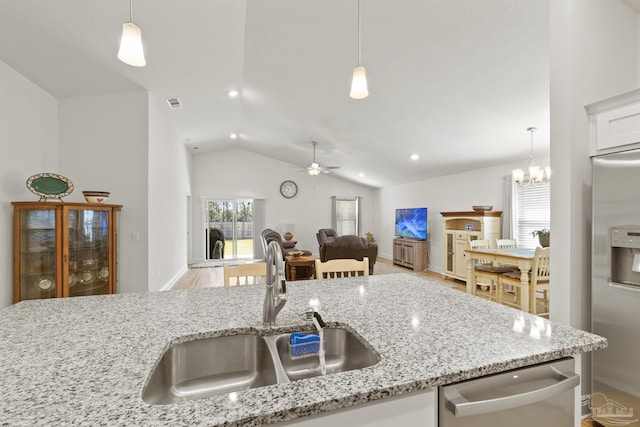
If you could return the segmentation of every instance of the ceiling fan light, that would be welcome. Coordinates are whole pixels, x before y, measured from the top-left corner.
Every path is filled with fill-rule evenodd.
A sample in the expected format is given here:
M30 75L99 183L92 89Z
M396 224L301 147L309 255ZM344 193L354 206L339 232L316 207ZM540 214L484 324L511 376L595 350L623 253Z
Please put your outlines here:
M314 176L316 176L320 174L321 170L318 168L317 167L315 168L309 167L308 170L309 175Z
M131 66L142 67L146 65L142 43L141 29L132 22L128 22L123 24L122 34L119 51L117 56L119 60Z
M358 66L354 68L351 88L350 97L354 99L361 99L366 98L369 94L367 85L366 70L364 66Z

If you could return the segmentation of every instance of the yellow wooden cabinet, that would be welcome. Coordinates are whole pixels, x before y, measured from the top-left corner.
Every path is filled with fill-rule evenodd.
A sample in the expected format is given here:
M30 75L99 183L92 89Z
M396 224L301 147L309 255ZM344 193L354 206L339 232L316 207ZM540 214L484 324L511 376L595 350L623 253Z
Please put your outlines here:
M65 297L116 293L117 248L116 246L117 214L121 209L122 205L55 202L12 202L14 210L14 302L31 299Z
M466 255L465 251L468 241L477 239L486 240L490 240L499 239L501 235L501 211L471 211L467 212L441 212L443 219L443 276L466 281Z

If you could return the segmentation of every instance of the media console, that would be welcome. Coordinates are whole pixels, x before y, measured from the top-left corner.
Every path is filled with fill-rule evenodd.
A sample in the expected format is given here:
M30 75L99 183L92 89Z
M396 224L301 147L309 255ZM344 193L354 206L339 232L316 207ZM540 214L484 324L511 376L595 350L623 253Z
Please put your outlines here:
M407 238L394 238L393 247L393 263L402 266L411 268L415 271L423 271L427 266L427 241Z

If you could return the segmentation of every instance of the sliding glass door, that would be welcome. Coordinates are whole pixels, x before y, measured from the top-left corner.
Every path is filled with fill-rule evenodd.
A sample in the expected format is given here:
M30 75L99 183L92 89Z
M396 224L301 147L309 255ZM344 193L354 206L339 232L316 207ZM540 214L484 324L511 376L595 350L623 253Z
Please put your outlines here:
M235 200L205 200L204 205L206 256L206 260L221 260L254 259L254 202L250 199L237 199Z

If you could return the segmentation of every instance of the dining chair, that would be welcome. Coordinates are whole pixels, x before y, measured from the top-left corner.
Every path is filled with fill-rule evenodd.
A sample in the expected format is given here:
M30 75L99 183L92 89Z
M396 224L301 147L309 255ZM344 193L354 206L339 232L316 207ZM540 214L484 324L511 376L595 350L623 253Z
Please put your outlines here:
M529 295L530 313L548 317L549 311L549 276L550 272L549 265L549 247L545 248L537 247L535 252L531 270L529 273ZM520 271L501 274L499 278L499 287L504 287L504 285L509 285L514 287L516 291L516 297L514 303L506 303L506 305L512 305L518 308L520 307L521 289L521 284ZM543 312L537 313L538 292L542 295Z
M495 247L500 249L509 248L516 248L517 246L517 241L514 239L496 239L495 242ZM503 263L499 265L505 266L512 267L514 271L517 270L514 265L507 264Z
M498 284L499 275L507 272L514 271L515 266L508 266L494 265L493 260L483 259L480 257L473 260L473 271L476 288L479 286L484 290L488 291L488 298L502 304L502 291ZM468 240L470 249L489 249L491 245L489 240L478 240ZM474 293L477 291L474 288Z
M235 265L231 265L228 263L223 263L224 275L224 286L229 286L233 283L237 286L251 284L266 284L266 262L259 262L257 263L252 263Z
M317 258L315 261L315 269L317 279L334 278L343 278L359 276L369 276L369 261L368 257L364 257L362 261L354 259L334 259L323 262Z
M517 247L517 241L513 239L496 239L496 248L513 248Z

